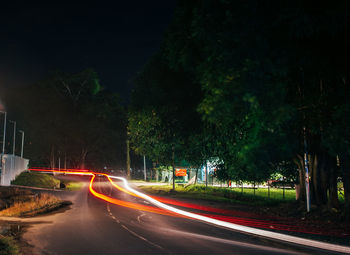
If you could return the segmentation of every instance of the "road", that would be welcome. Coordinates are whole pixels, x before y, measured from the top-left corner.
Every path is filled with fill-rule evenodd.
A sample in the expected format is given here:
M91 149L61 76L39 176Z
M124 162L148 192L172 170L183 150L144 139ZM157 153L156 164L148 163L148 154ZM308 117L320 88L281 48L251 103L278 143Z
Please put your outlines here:
M60 198L73 201L72 209L46 216L37 217L37 223L32 225L22 237L33 247L34 254L158 254L331 254L330 252L317 249L294 245L242 233L183 217L170 216L117 205L102 200L92 195L89 191L89 177L78 177L84 179L84 186L81 190L73 192L56 192ZM149 202L125 193L114 188L105 177L96 177L93 187L97 192L119 200L141 205L150 206Z

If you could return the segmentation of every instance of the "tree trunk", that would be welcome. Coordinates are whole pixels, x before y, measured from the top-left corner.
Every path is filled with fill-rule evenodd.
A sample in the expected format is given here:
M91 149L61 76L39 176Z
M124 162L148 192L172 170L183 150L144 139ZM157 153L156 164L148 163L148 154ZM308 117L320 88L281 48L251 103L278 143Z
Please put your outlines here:
M318 182L319 178L318 177L319 173L319 169L317 167L317 155L312 156L312 155L309 154L309 160L310 180L310 195L311 201L312 201L317 204L320 204L320 199L318 195L319 184Z
M328 184L328 176L330 164L329 159L329 157L327 153L323 151L319 155L318 171L316 187L317 187L316 194L316 203L319 205L326 205L328 200L327 196Z
M298 168L299 178L300 191L298 199L300 201L305 201L306 199L305 181L305 177L304 162L303 158L299 155L296 156L298 157L293 160L295 164L296 164Z
M198 176L199 167L196 168L195 180L194 184L196 185L197 184L197 180Z
M67 167L67 156L65 151L64 165L64 168L66 171Z
M84 170L85 168L85 162L87 154L87 150L86 149L82 149L81 154L80 165L80 169Z
M126 144L126 170L127 178L130 179L130 143L128 138L127 137ZM151 178L152 180L152 177Z
M332 158L331 161L329 175L329 192L328 207L331 208L339 208L338 192L337 183L338 171L338 167L336 162L336 158Z
M348 218L350 218L350 155L348 154L344 155L340 158L340 163L342 170L342 175L344 190L344 197L345 213Z

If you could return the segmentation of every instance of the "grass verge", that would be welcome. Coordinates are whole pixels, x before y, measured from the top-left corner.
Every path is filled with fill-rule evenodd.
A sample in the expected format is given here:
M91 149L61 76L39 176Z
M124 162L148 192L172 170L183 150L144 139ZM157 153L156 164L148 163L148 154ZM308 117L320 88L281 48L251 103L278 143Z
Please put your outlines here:
M213 187L211 186L205 187L205 185L192 185L188 186L176 185L175 193L177 197L215 201L227 202L244 204L249 205L268 205L266 206L276 205L288 201L295 201L295 190L285 190L285 199L283 199L283 191L280 189L270 189L270 199L267 194L268 190L264 188L258 189L255 190L255 195L253 189L245 188L242 193L240 188L229 188ZM172 189L172 185L147 185L138 187L149 193L156 194L161 194L170 193Z
M19 249L17 245L15 240L11 237L7 237L7 236L0 235L0 255L18 255L20 254Z
M64 181L63 182L65 189L72 191L80 190L82 188L83 184L82 182L68 181L69 182Z
M16 178L11 184L17 185L28 186L53 189L61 187L60 186L60 181L56 179L52 176L48 174L39 173L31 172L24 172L19 175Z
M68 201L63 201L54 196L50 194L43 193L39 193L25 201L21 201L15 202L9 207L1 211L0 212L0 216L13 217L27 217L45 213L50 212L56 209L68 204Z

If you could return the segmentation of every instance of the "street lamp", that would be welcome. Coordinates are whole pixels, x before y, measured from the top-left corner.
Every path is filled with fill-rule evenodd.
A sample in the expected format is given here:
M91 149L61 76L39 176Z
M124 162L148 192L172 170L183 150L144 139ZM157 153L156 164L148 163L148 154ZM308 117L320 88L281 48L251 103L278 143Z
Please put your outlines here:
M21 151L21 158L23 158L24 143L24 131L20 130L19 131L22 135Z
M13 141L13 156L15 156L15 145L16 131L16 121L13 121L9 120L9 122L14 124L14 128Z
M7 112L3 111L0 111L2 113L4 113L4 126L3 137L3 141L2 154L6 153L5 152L5 145L6 129L6 124Z

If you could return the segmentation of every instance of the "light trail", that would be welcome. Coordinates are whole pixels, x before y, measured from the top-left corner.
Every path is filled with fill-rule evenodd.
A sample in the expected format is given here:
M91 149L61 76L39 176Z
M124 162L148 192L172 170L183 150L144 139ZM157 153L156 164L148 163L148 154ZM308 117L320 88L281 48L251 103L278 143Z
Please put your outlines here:
M318 235L330 235L334 236L345 237L338 232L325 231L312 227L307 228L299 226L295 226L291 224L290 219L286 224L281 217L269 217L275 221L273 221L268 218L263 220L253 218L257 215L250 213L246 213L238 212L238 217L213 214L196 213L208 217L224 221L252 227L294 232L304 233ZM199 210L204 211L232 215L237 215L236 211L221 209L216 208L208 206L203 206L195 204L183 202L171 199L153 196L149 196L152 198L160 202L167 204ZM106 175L105 175L114 187L123 192L136 197L141 197L119 186L118 184L114 183L112 179ZM277 218L280 222L276 223Z
M113 198L97 192L93 189L93 183L95 179L96 175L94 173L90 181L89 189L90 191L94 196L99 198L110 203L130 208L155 213L171 216L176 216L173 212L169 211L166 211L160 208L148 206L146 205L140 205L135 203L123 201L118 199Z
M92 177L90 181L89 189L92 194L97 197L111 203L135 209L163 214L171 216L180 215L184 217L197 220L214 225L241 232L286 242L298 245L302 245L320 249L350 254L350 247L322 242L293 236L245 226L213 218L203 215L185 211L165 204L153 198L130 187L126 179L122 177L114 176L100 173L88 172L86 170L78 171L71 169L67 171L61 170L59 171L50 169L32 168L31 171L50 172L50 173L55 172L70 174L74 174L91 175ZM109 197L95 191L92 186L94 180L97 174L102 175L107 177L114 187L118 186L121 191L125 190L129 194L142 198L148 201L159 208L169 211L157 210L153 207L131 203ZM113 183L112 179L120 180L124 183L125 189Z
M167 205L156 200L149 196L131 188L125 178L114 176L109 175L107 176L113 179L117 179L123 181L126 189L132 193L139 196L153 204L159 207L179 214L187 217L230 229L242 232L278 240L295 244L301 245L327 250L346 253L350 254L350 247L333 244L302 238L279 233L248 227L215 219L201 215L189 212Z

